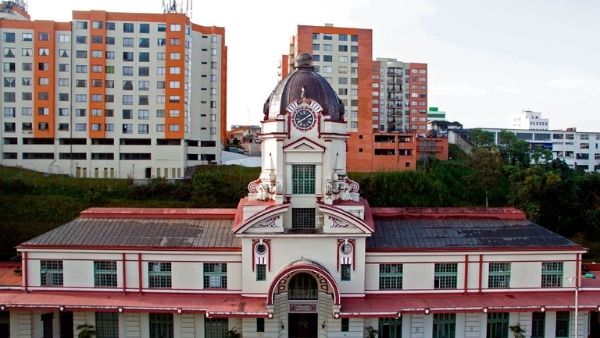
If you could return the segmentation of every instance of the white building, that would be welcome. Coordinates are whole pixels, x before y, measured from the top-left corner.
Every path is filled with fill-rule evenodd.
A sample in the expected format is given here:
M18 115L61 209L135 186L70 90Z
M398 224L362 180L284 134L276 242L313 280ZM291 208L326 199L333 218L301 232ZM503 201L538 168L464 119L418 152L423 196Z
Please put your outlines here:
M539 112L535 112L526 110L518 114L514 115L510 117L510 127L514 129L544 130L549 130L549 118L542 118L542 114Z
M490 128L481 128L481 130L492 132L494 136L495 143L497 144L499 140L499 133L504 130L514 133L519 140L523 140L529 143L533 147L540 147L551 150L554 158L564 160L567 165L574 169L581 169L589 172L600 171L600 132L578 132L575 130L546 130L542 131L536 130L508 129Z
M81 177L149 178L153 177L182 178L186 167L220 161L221 142L225 139L226 113L226 61L225 30L220 27L206 27L193 24L184 13L169 11L160 14L118 13L99 11L73 11L73 21L62 22L30 20L22 1L1 1L0 6L3 18L0 22L2 74L0 129L0 164Z
M72 337L82 323L95 326L96 337L224 337L233 328L247 337L364 337L369 328L379 331L379 337L470 337L509 338L509 326L518 325L533 337L587 337L592 323L597 321L600 301L599 282L581 279L581 255L587 251L583 247L525 219L524 214L514 209L459 209L372 208L360 197L358 184L347 177L345 155L347 134L343 108L332 88L311 66L309 55L299 55L297 70L281 81L267 101L262 126L262 171L259 178L248 185L249 196L241 200L237 209L88 209L73 221L18 246L22 260L21 281L7 286L7 273L0 274L0 332L11 337Z

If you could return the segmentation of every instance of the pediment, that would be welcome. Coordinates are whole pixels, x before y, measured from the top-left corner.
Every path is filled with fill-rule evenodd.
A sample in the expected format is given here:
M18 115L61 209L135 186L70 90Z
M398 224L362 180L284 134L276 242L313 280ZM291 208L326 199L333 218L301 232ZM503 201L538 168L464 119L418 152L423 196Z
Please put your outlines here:
M343 209L333 206L321 203L317 204L319 211L323 213L323 233L364 234L372 234L374 229L362 219Z
M283 150L287 152L324 152L326 148L321 145L306 137L303 137L283 147Z
M276 205L270 206L250 216L234 229L234 234L276 233L284 231L283 224L284 214L289 208L289 204L280 204Z

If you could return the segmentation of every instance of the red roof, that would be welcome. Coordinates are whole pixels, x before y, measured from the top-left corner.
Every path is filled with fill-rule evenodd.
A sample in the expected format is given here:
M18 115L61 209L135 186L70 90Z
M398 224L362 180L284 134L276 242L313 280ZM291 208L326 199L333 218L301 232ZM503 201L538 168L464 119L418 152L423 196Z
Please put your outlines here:
M381 207L372 209L374 217L384 217L405 218L409 219L416 218L441 219L442 218L476 218L491 219L514 220L526 220L525 213L517 209L509 207L503 208L467 208L445 207L422 208L414 207L395 208L393 207Z
M208 209L186 208L89 208L80 213L81 217L94 218L141 218L148 219L152 218L167 219L233 219L236 213L236 209L217 208Z
M22 278L21 271L21 264L16 262L15 263L11 262L0 262L0 286L20 286Z
M76 292L70 291L46 292L1 291L0 296L0 304L5 305L8 309L15 308L49 308L56 309L63 305L66 310L78 310L119 311L119 307L126 312L178 312L178 308L185 313L205 313L210 317L267 317L268 313L265 304L265 297L254 298L228 294L184 294L162 293L130 293L126 294L117 292Z
M466 294L413 294L391 295L370 295L360 298L342 297L340 316L345 317L397 317L399 313L425 313L427 308L431 313L464 312L482 312L486 309L491 312L541 311L542 307L549 311L558 311L574 309L575 291L541 291L539 292L509 292ZM578 309L583 310L596 310L600 304L600 291L580 291Z

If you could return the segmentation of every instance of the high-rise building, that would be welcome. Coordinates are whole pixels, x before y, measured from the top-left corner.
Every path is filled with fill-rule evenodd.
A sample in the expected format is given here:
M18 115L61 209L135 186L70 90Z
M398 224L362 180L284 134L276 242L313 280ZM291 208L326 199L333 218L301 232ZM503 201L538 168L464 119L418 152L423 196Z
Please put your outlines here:
M350 171L361 172L384 170L414 170L418 159L428 157L447 159L447 139L427 138L427 65L423 63L406 63L388 58L379 58L373 62L372 45L372 29L334 27L331 23L323 26L310 26L298 25L296 34L291 38L289 53L282 57L280 71L282 78L293 70L293 61L300 52L312 53L315 70L331 84L346 109L345 121L350 135L347 152L348 167Z
M379 116L379 125L373 124L373 129L383 132L411 132L425 136L427 128L427 64L421 63L406 63L388 58L378 58L374 63L373 102L379 100L379 107L373 107L373 121ZM379 81L375 81L375 70L378 69Z
M91 177L144 178L157 177L182 178L187 167L219 160L221 144L226 134L226 100L227 52L224 28L200 26L192 23L186 14L174 8L165 8L165 14L120 13L100 11L73 11L72 22L62 22L30 20L24 1L5 1L0 5L4 20L0 20L3 73L1 130L1 164L28 168L41 171Z
M510 128L517 129L540 130L549 130L549 118L543 118L541 112L534 112L529 110L525 110L520 113L510 116Z

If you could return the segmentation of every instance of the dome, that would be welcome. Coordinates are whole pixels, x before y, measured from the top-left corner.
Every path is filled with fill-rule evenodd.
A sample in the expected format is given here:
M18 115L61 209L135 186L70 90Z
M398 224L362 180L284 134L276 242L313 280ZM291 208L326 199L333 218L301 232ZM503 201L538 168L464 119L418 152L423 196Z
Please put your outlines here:
M292 102L301 98L308 98L314 100L322 106L324 115L330 116L330 120L344 122L344 106L335 91L327 81L315 71L312 65L312 56L307 53L300 53L296 59L295 71L282 80L278 84L265 103L263 111L264 115L264 120L274 119L279 115L286 114L286 107Z

